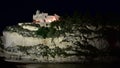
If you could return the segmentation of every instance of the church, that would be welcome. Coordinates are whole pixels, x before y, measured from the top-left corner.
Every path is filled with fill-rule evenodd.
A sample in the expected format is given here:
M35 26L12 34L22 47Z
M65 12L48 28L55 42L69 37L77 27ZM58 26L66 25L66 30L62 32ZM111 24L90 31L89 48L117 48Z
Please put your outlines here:
M48 24L54 21L60 20L59 19L59 17L61 17L56 14L52 15L48 15L48 13L41 13L39 12L41 11L37 10L35 15L33 15L33 23L39 24L42 23L47 23Z

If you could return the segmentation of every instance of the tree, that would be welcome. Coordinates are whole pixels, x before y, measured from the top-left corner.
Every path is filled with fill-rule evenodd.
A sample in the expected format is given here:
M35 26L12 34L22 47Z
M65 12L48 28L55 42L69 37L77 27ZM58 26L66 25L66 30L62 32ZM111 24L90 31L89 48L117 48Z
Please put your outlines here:
M47 27L41 27L43 28L39 28L36 33L38 35L43 36L41 37L46 38L49 31L49 28Z

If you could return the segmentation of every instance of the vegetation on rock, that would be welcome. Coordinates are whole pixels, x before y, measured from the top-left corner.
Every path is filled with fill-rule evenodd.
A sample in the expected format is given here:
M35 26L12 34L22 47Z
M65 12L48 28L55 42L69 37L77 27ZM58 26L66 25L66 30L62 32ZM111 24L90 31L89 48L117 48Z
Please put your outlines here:
M77 16L75 15L71 17L69 16L68 15L65 19L64 17L59 21L52 22L50 25L50 27L40 27L37 25L34 26L38 26L39 29L36 31L30 31L26 29L21 28L20 26L8 27L5 31L16 32L23 35L23 36L32 37L40 37L38 36L45 38L53 38L61 36L63 36L68 39L64 40L66 42L70 42L74 43L73 47L69 47L65 49L62 49L58 47L56 47L52 49L51 50L48 46L41 44L37 46L37 45L33 47L29 46L31 47L18 46L20 51L23 52L24 52L29 55L31 52L29 51L31 50L33 51L32 54L35 54L39 56L39 55L46 56L51 55L49 56L55 57L57 55L63 55L68 56L75 55L79 56L80 55L84 56L90 60L94 59L96 57L101 57L110 56L117 52L113 52L112 54L112 50L113 50L112 46L115 47L116 47L113 39L112 41L114 44L111 44L111 39L114 38L116 40L120 41L119 37L120 33L120 24L111 22L112 23L107 23L111 21L106 21L106 23L101 19L98 18L100 17L93 18L85 16ZM99 44L101 45L94 44L96 45L91 45L93 44L89 42L92 41L94 42L92 43L96 43L96 39L98 43L100 39L101 40L105 40L109 43L100 42ZM68 50L76 52L75 54L69 54L64 51L70 51ZM79 37L81 40L82 41L77 41L73 40L71 41L70 39L75 39ZM120 48L118 48L118 52L120 52ZM115 55L119 56L117 54L114 54ZM69 40L68 38L70 38ZM110 46L107 46L108 45Z

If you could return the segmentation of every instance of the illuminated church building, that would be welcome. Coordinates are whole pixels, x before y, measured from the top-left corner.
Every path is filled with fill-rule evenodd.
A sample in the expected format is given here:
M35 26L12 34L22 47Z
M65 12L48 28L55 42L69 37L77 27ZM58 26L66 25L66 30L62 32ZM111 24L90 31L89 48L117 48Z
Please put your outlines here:
M37 9L35 16L33 13L33 22L32 23L30 22L19 23L17 24L25 29L32 30L32 31L35 30L35 31L39 29L37 27L27 26L29 25L25 26L22 24L38 24L42 27L50 27L50 25L49 25L51 22L58 21L60 17L61 16L59 16L56 14L52 15L48 15L48 13L40 13L39 9L38 11Z
M48 13L41 13L39 12L41 11L37 10L35 15L33 15L33 23L40 24L42 23L47 24L51 23L51 22L59 20L59 16L55 14L53 15L48 15Z

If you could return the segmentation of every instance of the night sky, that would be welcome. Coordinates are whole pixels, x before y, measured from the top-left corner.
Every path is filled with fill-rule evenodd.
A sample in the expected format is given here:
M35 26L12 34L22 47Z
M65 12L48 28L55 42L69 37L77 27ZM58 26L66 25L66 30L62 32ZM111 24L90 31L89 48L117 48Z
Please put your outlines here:
M55 13L61 16L67 14L71 15L70 14L74 13L74 11L77 11L81 13L81 14L85 14L87 12L91 12L89 13L93 15L97 12L103 15L106 15L110 13L115 13L112 15L118 15L120 14L120 10L118 9L120 9L119 2L115 1L116 0L111 1L107 0L107 1L98 0L92 1L94 0L80 0L82 1L78 0L14 0L16 1L10 0L1 0L0 3L0 27L1 27L0 31L4 29L5 26L17 24L19 22L31 22L32 20L32 15L35 14L35 13L37 9L41 11L41 12L45 12L49 14L53 14Z

